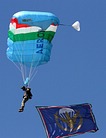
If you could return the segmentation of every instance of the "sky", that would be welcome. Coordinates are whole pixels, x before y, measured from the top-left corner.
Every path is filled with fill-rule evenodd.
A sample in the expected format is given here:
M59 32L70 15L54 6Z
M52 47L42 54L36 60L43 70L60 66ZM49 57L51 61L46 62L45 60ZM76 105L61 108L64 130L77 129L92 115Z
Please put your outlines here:
M81 138L106 138L106 112L105 108L106 104L106 42L106 1L104 0L38 0L7 0L1 0L0 5L0 14L1 12L0 21L1 21L0 28L0 94L0 138L46 138L46 134L41 120L35 106L48 106L69 105L85 103L89 103L92 104L93 113L94 113L99 130L95 133L88 133L76 136L76 137ZM59 26L56 34L52 42L53 46L51 56L51 60L46 64L38 67L36 76L31 83L30 86L32 89L33 96L32 100L28 101L26 105L25 109L23 113L19 113L18 110L20 107L23 94L22 90L20 89L23 85L22 77L20 73L13 63L8 60L6 54L7 45L8 29L11 17L15 13L22 10L31 11L45 11L54 13L59 19L61 23L65 24L69 24L70 26ZM79 20L81 24L81 30L82 31L78 32L71 27L71 25L77 20Z

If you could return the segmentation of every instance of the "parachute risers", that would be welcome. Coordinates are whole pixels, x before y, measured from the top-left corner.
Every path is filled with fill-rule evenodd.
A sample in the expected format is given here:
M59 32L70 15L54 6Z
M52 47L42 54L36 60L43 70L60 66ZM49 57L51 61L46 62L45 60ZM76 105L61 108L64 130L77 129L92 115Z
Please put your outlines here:
M28 76L24 82L24 85L27 86L28 86L30 80Z

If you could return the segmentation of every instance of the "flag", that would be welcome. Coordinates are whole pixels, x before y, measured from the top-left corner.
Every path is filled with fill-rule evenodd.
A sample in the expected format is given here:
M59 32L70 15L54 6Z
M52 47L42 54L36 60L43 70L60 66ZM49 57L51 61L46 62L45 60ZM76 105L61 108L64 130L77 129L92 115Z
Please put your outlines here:
M92 107L91 104L85 103L87 104L82 104L66 106L36 106L37 109L43 122L46 131L47 137L48 138L64 138L79 134L82 134L86 132L96 132L98 129L94 115L92 111Z

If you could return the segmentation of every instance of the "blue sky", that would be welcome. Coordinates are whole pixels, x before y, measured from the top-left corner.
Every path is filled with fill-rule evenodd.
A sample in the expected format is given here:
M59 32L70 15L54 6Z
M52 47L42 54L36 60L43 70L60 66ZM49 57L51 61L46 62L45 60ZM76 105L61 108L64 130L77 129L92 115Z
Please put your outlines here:
M0 102L0 137L3 138L46 138L46 136L44 128L38 113L35 108L36 105L67 105L85 103L91 103L93 107L93 111L95 115L99 131L95 133L88 133L81 135L76 136L82 138L106 138L106 112L105 108L106 102L106 41L106 16L105 18L106 10L106 0L41 0L30 0L25 1L19 0L18 1L10 0L7 4L7 0L1 0L0 9L1 16L0 17L0 60L0 87L1 91ZM37 74L30 86L31 86L33 95L33 99L29 101L26 105L25 111L22 113L18 112L21 102L23 93L21 89L20 89L23 84L21 74L14 65L8 60L6 56L7 42L8 28L10 20L13 14L17 12L22 10L41 11L46 11L54 13L59 18L61 23L70 24L70 25L77 20L79 20L81 24L81 31L79 32L75 31L71 26L69 27L59 26L55 37L52 42L53 46L50 62L42 66L39 66Z

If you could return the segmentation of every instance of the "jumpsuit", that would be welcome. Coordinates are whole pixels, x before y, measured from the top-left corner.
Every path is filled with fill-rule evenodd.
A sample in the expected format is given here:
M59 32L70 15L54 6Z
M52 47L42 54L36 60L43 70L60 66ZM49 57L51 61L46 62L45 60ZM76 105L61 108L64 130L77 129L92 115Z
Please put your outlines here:
M24 93L23 98L21 104L21 109L20 107L19 112L22 112L24 110L25 104L29 99L32 99L32 94L30 90L32 90L30 88L26 88Z

